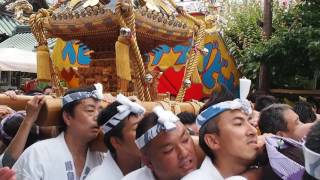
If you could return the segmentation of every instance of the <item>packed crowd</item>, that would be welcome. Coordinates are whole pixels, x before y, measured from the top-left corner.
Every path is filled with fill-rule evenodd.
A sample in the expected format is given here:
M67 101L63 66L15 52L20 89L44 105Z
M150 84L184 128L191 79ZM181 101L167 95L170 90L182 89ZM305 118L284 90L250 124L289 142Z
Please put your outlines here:
M309 180L320 179L320 119L317 113L317 107L305 101L299 101L293 106L278 103L274 96L262 95L250 101L246 98L238 99L226 90L218 96L212 97L206 100L198 115L188 112L183 112L177 115L161 106L154 107L152 112L147 112L137 98L128 98L119 93L116 97L104 96L101 84L86 88L69 90L62 98L62 110L60 122L60 126L39 127L35 123L42 105L47 97L47 90L50 94L51 89L47 88L44 92L39 92L27 103L25 111L16 112L9 107L0 105L0 136L1 140L0 173L0 180L85 180L99 180L103 179L112 180L183 180L264 179L268 180L279 179L300 179ZM107 152L96 151L90 144L102 131L103 141L108 150ZM14 92L5 92L12 100L16 96ZM101 107L102 100L110 103L105 107Z

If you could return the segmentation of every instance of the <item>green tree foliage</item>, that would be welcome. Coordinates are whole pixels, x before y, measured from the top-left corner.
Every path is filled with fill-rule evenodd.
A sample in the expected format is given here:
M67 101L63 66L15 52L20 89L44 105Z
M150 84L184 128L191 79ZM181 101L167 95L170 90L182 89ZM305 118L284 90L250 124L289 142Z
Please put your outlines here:
M256 4L251 4L239 12L235 11L231 16L229 25L225 32L225 38L231 52L244 66L242 71L247 77L252 79L256 82L260 62L264 62L268 65L269 71L269 76L271 80L271 87L278 87L297 88L301 89L310 88L314 72L320 70L320 0L304 0L297 5L287 10L277 6L275 2L273 8L273 25L274 31L271 39L265 40L261 37L262 29L257 25L256 20L262 19L261 14L261 8Z

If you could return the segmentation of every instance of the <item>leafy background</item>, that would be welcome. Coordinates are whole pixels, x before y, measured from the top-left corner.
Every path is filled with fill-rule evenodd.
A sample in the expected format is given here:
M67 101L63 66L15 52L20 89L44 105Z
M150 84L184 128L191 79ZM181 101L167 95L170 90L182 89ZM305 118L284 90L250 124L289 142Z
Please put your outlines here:
M279 6L278 0L273 2L273 34L269 40L265 40L262 36L262 27L258 25L258 21L263 21L261 5L255 2L248 2L245 4L232 7L227 18L229 23L224 27L223 32L224 38L231 54L244 66L240 69L247 78L253 79L253 83L257 88L260 62L266 62L269 71L268 73L271 88L313 89L315 72L320 70L320 0L303 0L294 6L286 8Z

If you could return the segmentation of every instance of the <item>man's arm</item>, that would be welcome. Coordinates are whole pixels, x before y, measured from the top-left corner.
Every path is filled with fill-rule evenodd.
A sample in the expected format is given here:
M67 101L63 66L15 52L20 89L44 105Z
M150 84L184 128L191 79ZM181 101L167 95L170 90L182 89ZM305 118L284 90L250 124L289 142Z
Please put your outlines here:
M44 96L34 96L34 98L27 103L26 110L26 116L22 122L19 128L17 133L10 143L8 147L5 151L4 156L2 162L3 166L5 166L12 167L16 160L17 160L24 150L27 139L31 129L33 125L36 120L39 113L41 107L44 103Z

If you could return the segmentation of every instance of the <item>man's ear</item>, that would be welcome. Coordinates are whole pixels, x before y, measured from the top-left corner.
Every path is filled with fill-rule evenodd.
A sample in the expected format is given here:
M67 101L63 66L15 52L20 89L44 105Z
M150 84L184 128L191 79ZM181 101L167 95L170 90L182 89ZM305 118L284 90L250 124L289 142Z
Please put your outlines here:
M71 115L69 113L65 112L63 112L62 117L63 115L63 120L67 126L70 126L71 122L70 122L72 119Z
M110 142L112 146L113 146L115 150L119 150L121 146L121 144L119 138L112 136L114 137L110 137Z
M204 140L208 147L212 150L216 150L220 148L220 142L217 135L213 134L205 134L204 136Z
M287 137L287 134L286 133L282 131L279 131L275 134L278 136L283 137Z
M150 160L147 156L142 153L141 159L143 164L152 170L154 170L153 166Z

